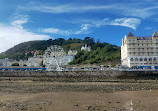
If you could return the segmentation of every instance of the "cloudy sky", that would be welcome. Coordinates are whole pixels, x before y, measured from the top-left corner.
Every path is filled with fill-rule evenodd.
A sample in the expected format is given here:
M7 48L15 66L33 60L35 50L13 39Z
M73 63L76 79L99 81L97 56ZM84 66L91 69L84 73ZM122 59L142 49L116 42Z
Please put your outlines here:
M10 48L19 43L32 40L46 40L51 38L53 39L61 37L66 39L70 38L80 38L82 39L87 36L92 37L96 40L99 39L103 42L106 42L120 46L121 44L121 39L130 32L137 36L150 36L153 34L154 30L158 30L158 0L0 0L0 53Z

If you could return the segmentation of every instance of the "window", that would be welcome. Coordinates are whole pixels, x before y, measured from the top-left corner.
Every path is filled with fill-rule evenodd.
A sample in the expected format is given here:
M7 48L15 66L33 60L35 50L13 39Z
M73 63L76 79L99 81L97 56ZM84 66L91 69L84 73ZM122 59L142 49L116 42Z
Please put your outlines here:
M141 58L138 60L143 61L143 59Z
M140 57L140 52L138 54Z
M135 55L135 52L132 53Z
M156 57L155 56L153 60L156 61Z
M129 43L131 43L131 40L129 40Z
M135 61L138 61L138 58L135 58Z
M154 55L154 52L150 53L153 55Z
M147 61L147 58L144 58L144 61Z
M131 58L130 61L133 61L133 58Z
M152 61L152 58L149 58L149 61Z

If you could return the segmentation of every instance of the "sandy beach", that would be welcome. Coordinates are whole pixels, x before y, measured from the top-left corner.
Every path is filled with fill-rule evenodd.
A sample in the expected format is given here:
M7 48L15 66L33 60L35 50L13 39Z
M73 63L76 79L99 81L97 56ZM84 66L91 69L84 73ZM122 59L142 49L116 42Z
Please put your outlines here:
M49 82L43 81L45 82L38 81L18 80L14 81L2 80L0 82L0 111L23 111L21 110L28 111L157 111L158 109L158 88L157 90L158 85L157 81L153 80L147 81L145 80L141 82L139 81L133 83L133 82L126 83L113 81L114 82Z

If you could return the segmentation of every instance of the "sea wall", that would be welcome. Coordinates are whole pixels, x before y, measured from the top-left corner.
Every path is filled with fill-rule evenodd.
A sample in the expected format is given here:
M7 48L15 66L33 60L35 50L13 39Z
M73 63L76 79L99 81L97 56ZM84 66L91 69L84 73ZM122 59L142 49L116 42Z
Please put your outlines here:
M124 76L130 76L128 77L135 76L140 76L138 77L145 76L158 76L158 71L120 71L121 74L119 75Z
M49 77L64 76L80 76L78 77L87 76L105 76L107 77L120 76L121 73L117 71L54 71L50 72L44 71L6 71L8 72L4 71L6 72L0 72L0 77Z
M101 76L106 77L111 77L128 76L143 76L158 75L158 71L122 71L114 70L111 70L107 71L55 71L51 72L41 71L16 71L16 72L14 71L0 72L0 77L59 77L57 76L66 77L103 77Z

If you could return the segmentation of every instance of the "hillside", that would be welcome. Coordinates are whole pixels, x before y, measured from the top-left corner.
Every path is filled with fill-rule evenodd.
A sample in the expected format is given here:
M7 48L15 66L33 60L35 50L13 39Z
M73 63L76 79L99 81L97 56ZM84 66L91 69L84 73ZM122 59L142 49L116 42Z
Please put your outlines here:
M33 56L30 52L26 57L25 53L29 51L33 51L40 50L40 54L43 54L44 52L47 48L48 47L52 45L58 45L62 46L67 52L70 49L75 49L79 50L82 45L83 43L84 45L84 41L79 39L70 39L66 40L62 38L60 38L53 40L51 39L47 40L33 41L25 42L17 45L12 48L11 48L5 52L0 54L0 58L9 58L14 60L27 59L29 57Z
M0 54L0 58L9 58L15 60L26 59L29 57L33 56L32 51L36 51L38 50L40 51L39 54L43 54L44 52L47 48L48 47L52 45L59 45L63 47L66 52L70 49L77 50L78 52L78 53L75 58L76 59L69 64L93 64L95 63L100 64L105 63L110 61L111 62L120 61L120 47L103 42L103 43L98 42L96 43L93 38L87 37L84 40L80 39L73 39L71 38L67 40L60 38L53 40L52 39L48 40L31 41L22 43L17 45L3 53ZM88 52L89 51L80 51L81 46L85 44L87 44L91 46L92 47L92 51ZM26 54L27 52L27 56Z
M119 63L120 61L120 55L121 55L120 51L120 47L114 45L103 43L95 43L93 47L92 45L92 51L88 52L89 51L82 51L78 52L75 58L76 58L75 60L70 63L71 64L95 64L93 63L101 64L110 62L114 64L112 65L115 65Z

